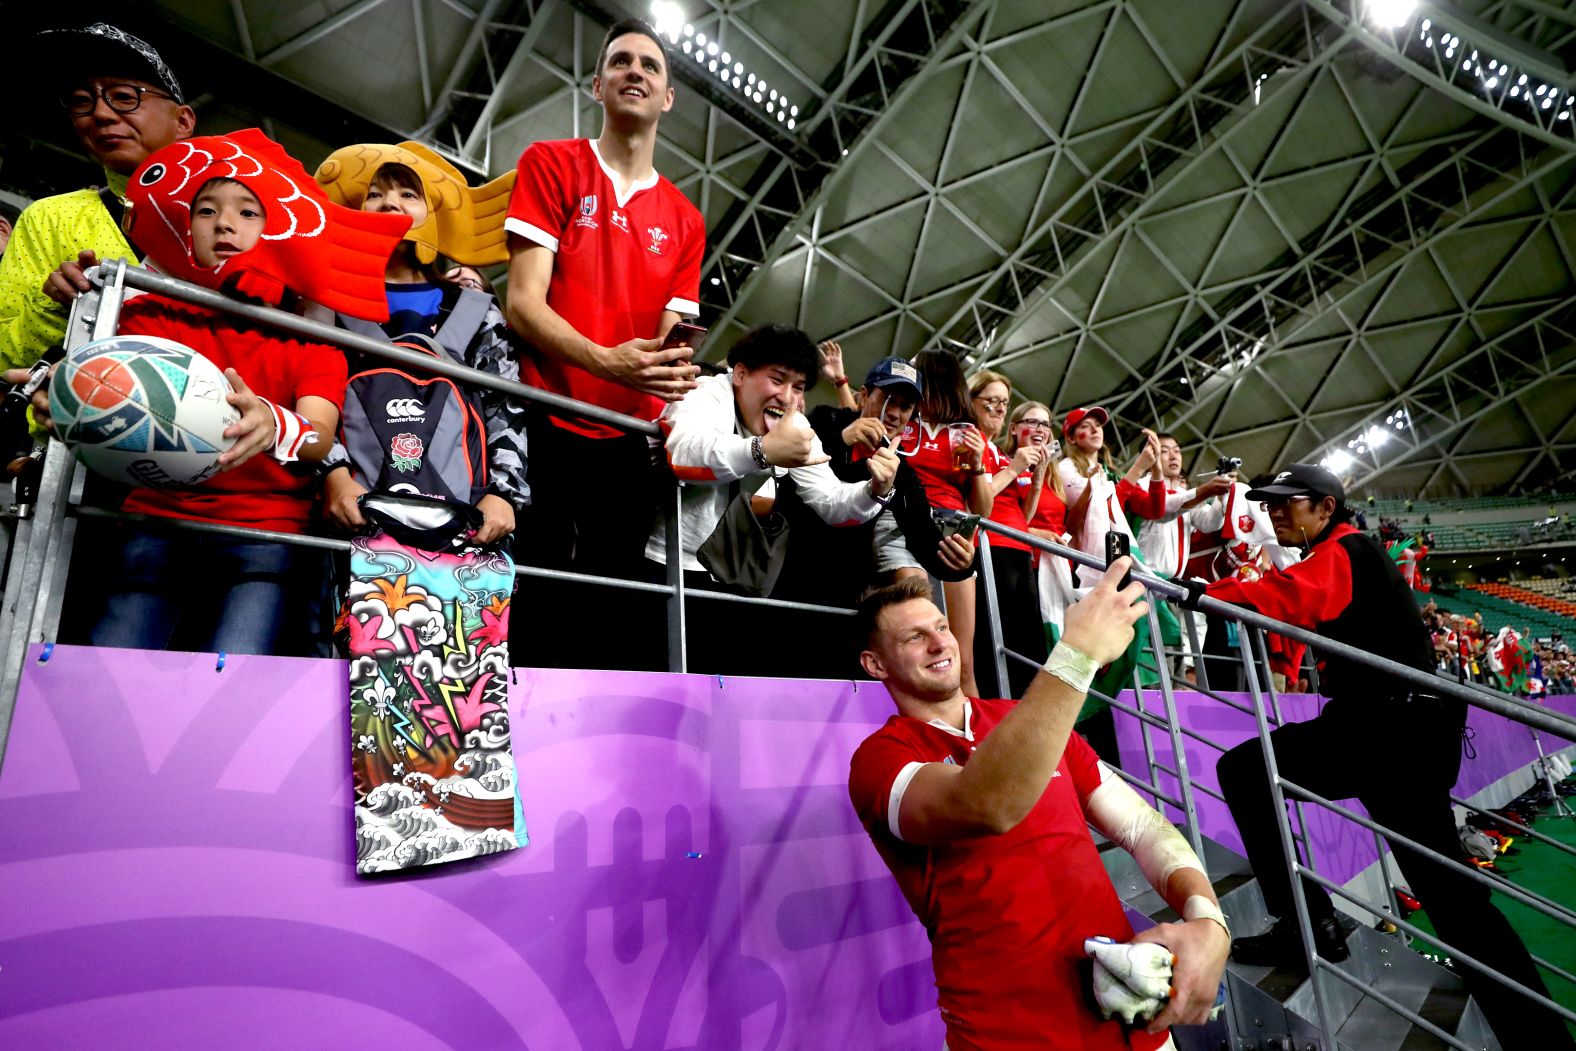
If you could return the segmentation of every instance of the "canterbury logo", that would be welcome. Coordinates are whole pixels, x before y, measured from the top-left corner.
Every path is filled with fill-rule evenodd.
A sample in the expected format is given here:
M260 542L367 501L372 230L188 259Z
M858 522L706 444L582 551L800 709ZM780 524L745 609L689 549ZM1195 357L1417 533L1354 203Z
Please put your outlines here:
M425 419L425 407L420 400L407 398L390 400L386 404L386 414L390 420L401 419Z

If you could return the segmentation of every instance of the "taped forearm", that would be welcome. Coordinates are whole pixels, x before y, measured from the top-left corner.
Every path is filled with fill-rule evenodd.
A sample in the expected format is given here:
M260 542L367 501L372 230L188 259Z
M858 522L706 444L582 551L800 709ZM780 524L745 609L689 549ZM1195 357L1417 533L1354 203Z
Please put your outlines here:
M1102 783L1086 800L1085 809L1090 821L1099 831L1133 856L1150 885L1164 897L1170 877L1177 871L1189 868L1205 872L1196 854L1181 833L1153 808L1147 805L1132 788L1113 774L1101 763Z

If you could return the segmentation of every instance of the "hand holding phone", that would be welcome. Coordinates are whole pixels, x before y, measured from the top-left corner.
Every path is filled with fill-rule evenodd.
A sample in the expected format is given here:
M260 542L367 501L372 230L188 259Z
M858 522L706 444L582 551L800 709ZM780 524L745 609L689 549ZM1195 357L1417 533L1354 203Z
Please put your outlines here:
M1108 570L1112 563L1121 557L1130 557L1130 537L1124 532L1112 530L1106 533L1105 542L1106 566ZM1118 588L1119 591L1127 588L1133 582L1130 568L1124 575Z
M708 330L702 327L684 322L677 322L670 328L658 350L668 350L681 345L688 346L692 352L698 352L705 342ZM679 365L685 362L675 361L668 364Z
M966 540L972 542L976 533L980 520L978 515L946 509L933 509L932 516L944 540L953 535L960 535Z

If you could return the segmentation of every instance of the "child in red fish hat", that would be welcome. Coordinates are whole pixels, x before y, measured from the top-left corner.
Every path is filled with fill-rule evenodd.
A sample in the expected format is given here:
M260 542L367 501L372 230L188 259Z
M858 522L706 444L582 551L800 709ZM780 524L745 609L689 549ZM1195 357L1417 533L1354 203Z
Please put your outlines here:
M327 201L301 166L259 131L181 141L152 155L130 178L127 232L157 270L182 280L277 305L291 293L364 318L386 317L382 269L409 222L406 217L356 212ZM149 293L125 302L117 333L163 337L190 347L223 369L234 391L225 397L240 419L223 432L235 442L219 459L219 473L191 489L135 488L122 505L129 512L291 533L305 532L318 485L315 473L296 461L321 461L332 445L344 399L348 364L339 349L290 337L267 325ZM165 649L176 639L210 652L276 653L291 624L305 621L310 581L324 572L314 553L300 547L213 535L172 534L125 524L115 532L105 563L116 571L90 639L95 645Z
M128 180L127 234L160 272L190 282L279 306L289 292L348 316L380 321L389 317L384 288L384 266L409 227L408 216L366 212L333 203L299 162L255 128L224 135L181 140L152 154ZM228 178L248 188L265 208L266 223L256 247L215 267L202 265L193 258L190 224L192 201L200 189L213 178Z

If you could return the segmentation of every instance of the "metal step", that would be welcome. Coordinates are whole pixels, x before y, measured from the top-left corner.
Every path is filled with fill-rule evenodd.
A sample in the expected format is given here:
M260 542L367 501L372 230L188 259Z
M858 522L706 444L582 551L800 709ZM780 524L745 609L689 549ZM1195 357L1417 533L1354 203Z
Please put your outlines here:
M1173 1035L1180 1051L1213 1051L1228 1047L1238 1051L1430 1051L1450 1047L1439 1038L1339 979L1327 976L1320 984L1337 1033L1336 1047L1328 1047L1319 1033L1312 983L1301 969L1249 967L1228 961L1227 979L1235 1041L1224 1019L1203 1027L1178 1028ZM1397 937L1360 926L1348 932L1349 958L1338 967L1475 1048L1502 1051L1457 975L1410 950ZM1269 921L1257 883L1241 856L1206 838L1204 864L1233 931L1246 935L1267 929ZM1096 835L1100 856L1136 930L1176 919L1176 914L1148 885L1131 856Z

